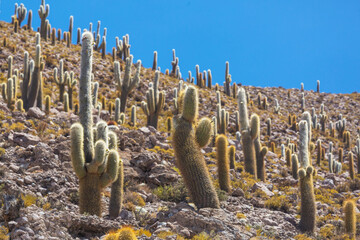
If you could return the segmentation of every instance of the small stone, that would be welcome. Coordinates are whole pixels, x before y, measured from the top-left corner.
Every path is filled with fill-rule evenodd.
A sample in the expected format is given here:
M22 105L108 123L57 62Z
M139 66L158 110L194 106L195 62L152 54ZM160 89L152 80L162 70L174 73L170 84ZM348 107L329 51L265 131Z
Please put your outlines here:
M33 107L29 108L29 109L27 113L28 116L31 117L39 119L41 119L45 117L45 113L44 112L39 109L41 108L36 107Z

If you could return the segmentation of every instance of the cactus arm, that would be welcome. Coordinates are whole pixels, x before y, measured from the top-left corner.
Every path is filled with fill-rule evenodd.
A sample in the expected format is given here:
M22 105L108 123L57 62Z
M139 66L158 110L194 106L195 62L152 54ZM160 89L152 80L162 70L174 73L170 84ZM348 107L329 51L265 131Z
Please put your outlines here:
M80 123L76 123L71 126L70 132L71 140L71 158L73 167L75 172L79 179L80 179L86 176L85 163L85 158L83 150L83 128Z
M119 156L117 151L115 150L110 150L109 155L108 153L107 161L106 172L103 173L100 178L100 185L103 189L105 187L116 180L118 176L119 160Z
M197 127L196 128L196 134L195 132L196 141L198 144L200 148L205 147L209 142L211 135L212 131L212 127L211 120L208 118L202 118L199 122Z

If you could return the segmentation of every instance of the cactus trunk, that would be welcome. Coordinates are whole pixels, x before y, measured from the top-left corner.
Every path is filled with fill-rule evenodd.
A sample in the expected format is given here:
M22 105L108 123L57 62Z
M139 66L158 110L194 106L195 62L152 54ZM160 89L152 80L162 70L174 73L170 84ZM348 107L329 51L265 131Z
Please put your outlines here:
M85 177L80 179L79 182L79 192L80 198L79 202L80 212L81 214L88 213L88 214L93 215L101 216L101 194L100 179L98 174L97 173L93 174L88 173Z

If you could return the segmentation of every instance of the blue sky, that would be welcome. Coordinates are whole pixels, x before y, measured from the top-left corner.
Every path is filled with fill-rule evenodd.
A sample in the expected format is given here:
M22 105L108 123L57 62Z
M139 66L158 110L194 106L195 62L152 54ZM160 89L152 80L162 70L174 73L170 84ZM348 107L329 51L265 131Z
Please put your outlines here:
M333 0L304 0L300 1L288 0L257 0L209 1L139 0L124 1L106 0L99 1L91 0L58 0L45 2L51 5L49 19L52 27L68 30L69 16L74 15L74 29L88 27L91 21L96 29L96 22L101 19L101 27L108 27L107 46L109 53L114 45L116 36L130 35L131 52L135 59L141 59L145 67L152 67L153 50L158 51L158 64L164 73L166 68L171 68L172 52L173 47L179 58L182 75L186 77L189 70L195 73L195 65L199 64L201 70L212 69L213 81L223 84L225 72L225 62L229 61L232 80L245 85L262 86L281 86L287 88L299 88L302 81L306 90L316 89L316 79L321 80L321 91L336 93L349 93L360 90L360 1L350 0L345 1ZM0 0L0 20L10 21L16 1L12 0ZM39 18L37 13L41 0L22 0L26 7L34 12L33 26L39 26Z

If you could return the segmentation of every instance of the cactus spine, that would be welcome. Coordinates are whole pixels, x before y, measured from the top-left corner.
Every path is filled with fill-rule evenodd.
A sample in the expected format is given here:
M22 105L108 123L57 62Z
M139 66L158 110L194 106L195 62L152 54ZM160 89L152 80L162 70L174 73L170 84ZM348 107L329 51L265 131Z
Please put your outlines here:
M80 208L80 213L88 213L92 215L96 215L101 216L101 193L102 189L117 179L119 163L119 157L117 151L113 149L109 151L107 150L108 146L104 140L98 137L99 140L94 144L93 140L92 117L91 84L92 59L93 49L92 45L93 41L92 34L86 31L82 37L81 65L79 98L80 108L79 117L81 122L73 124L70 131L71 141L71 158L74 170L79 179L79 183L80 187L79 191L80 198L79 202ZM103 129L97 132L102 135L107 129L106 123Z
M254 140L258 137L259 133L259 118L256 114L251 116L250 125L249 122L247 108L247 103L245 90L241 87L238 92L238 103L240 118L241 137L243 145L243 149L245 160L245 171L255 176L255 180L257 178L256 155L255 151Z
M229 167L230 167L229 163L229 159L228 146L227 148L228 143L227 138L224 134L217 136L216 141L216 154L218 170L219 184L221 190L228 192L231 190L230 183Z
M315 175L315 171L312 166L309 166L305 169L301 168L298 173L300 179L299 184L300 191L301 195L301 217L299 225L300 230L303 232L313 233L315 229L316 208L315 203L315 198L313 186L313 176Z
M115 80L117 84L117 88L121 95L120 96L121 103L120 110L122 112L124 112L126 107L127 98L129 94L137 85L139 81L140 77L141 62L139 59L136 66L136 71L135 75L131 78L131 69L133 58L131 54L129 58L128 56L126 59L125 73L123 78L121 78L120 67L120 63L117 61L114 62L114 70Z
M356 204L351 200L346 200L344 203L344 217L345 229L346 233L350 235L352 238L356 236Z
M198 208L210 207L215 208L219 208L219 201L214 187L211 181L209 173L203 156L200 150L200 147L204 147L209 141L211 133L211 123L209 119L204 119L196 126L202 131L195 130L195 123L197 122L198 110L198 96L196 88L189 86L186 90L182 105L183 109L181 114L174 117L173 145L175 153L176 161L187 188L193 201ZM195 140L197 139L201 140L200 144Z
M147 117L147 124L148 126L152 126L157 129L158 127L158 118L164 106L165 100L165 91L163 91L159 92L158 88L159 84L160 73L157 69L157 71L155 71L155 75L154 82L148 86L150 87L146 93L146 96L147 102L143 101L142 100L141 107L143 111Z

